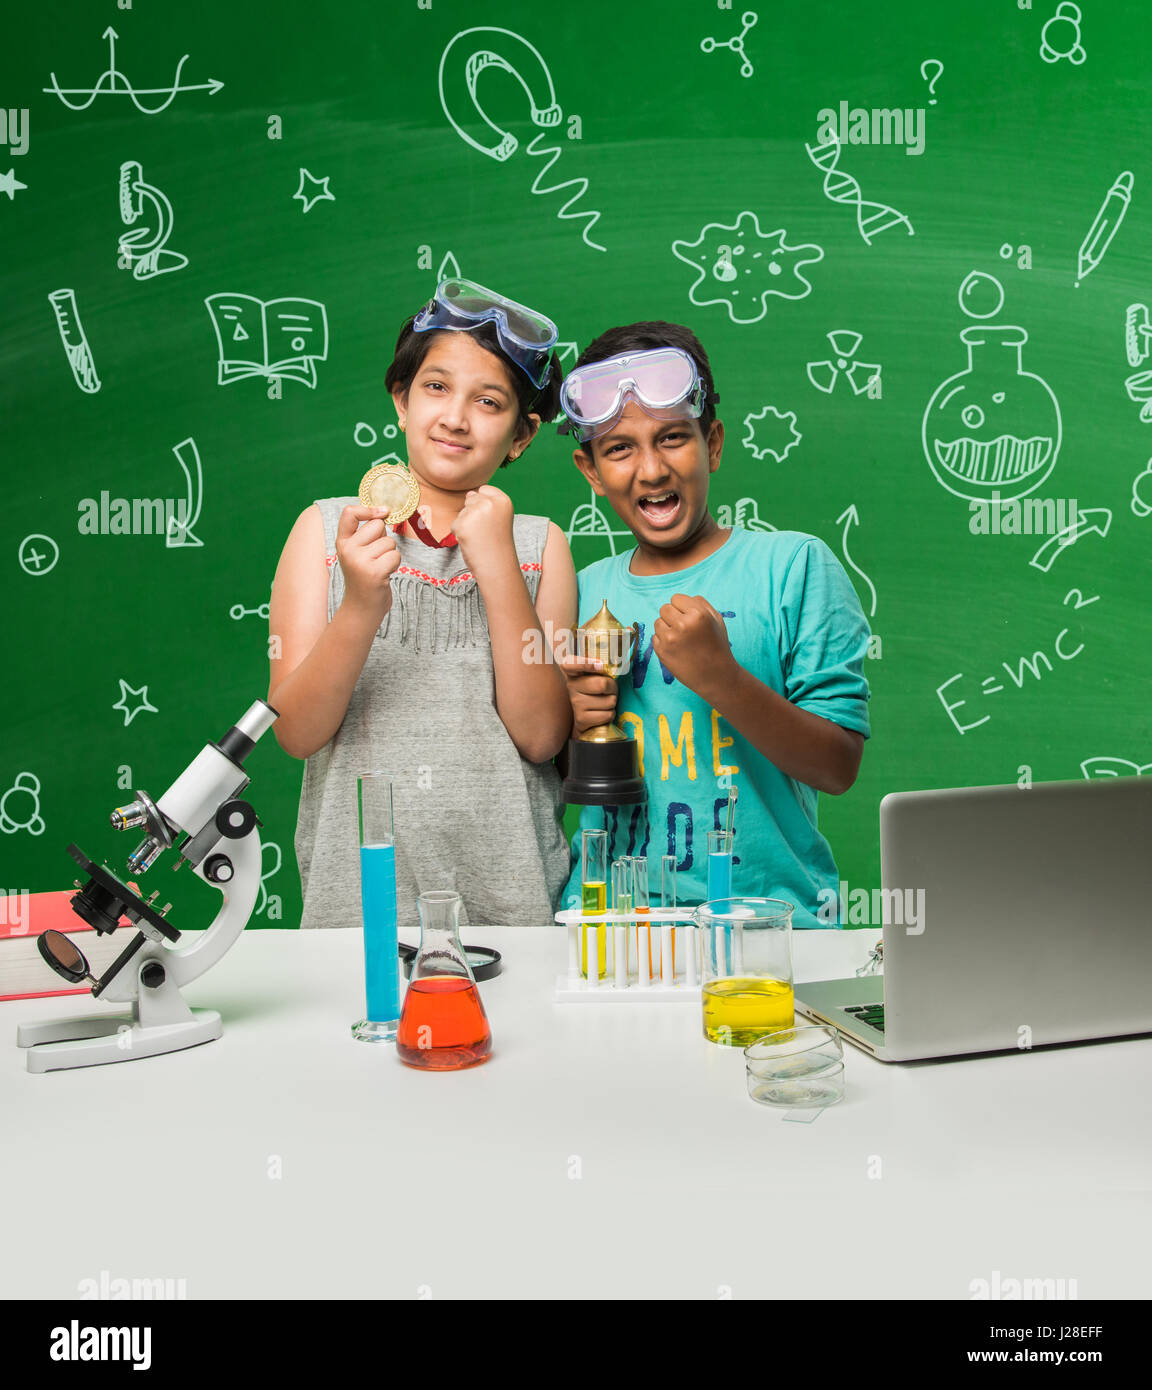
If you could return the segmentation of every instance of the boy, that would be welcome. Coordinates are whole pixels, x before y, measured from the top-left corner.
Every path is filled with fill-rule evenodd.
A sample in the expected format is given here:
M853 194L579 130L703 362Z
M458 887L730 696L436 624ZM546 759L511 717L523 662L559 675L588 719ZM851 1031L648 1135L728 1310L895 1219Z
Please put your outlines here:
M574 712L574 735L613 717L619 695L621 727L638 740L648 806L585 807L580 825L609 830L609 861L621 856L676 854L678 901L696 903L706 900L706 831L720 827L730 785L736 788L733 890L737 895L779 897L795 904L795 927L828 926L815 916L821 888L837 891L838 875L830 847L817 828L817 791L840 795L854 783L869 728L863 661L870 633L856 594L841 564L820 539L793 531L758 532L720 528L708 510L708 478L720 465L724 436L706 352L689 329L661 321L610 329L589 345L566 380L560 403L578 443L573 459L581 473L635 535L636 549L592 564L579 574L579 622L589 621L605 599L620 623L640 625L631 673L620 690L595 662L573 657L562 660ZM562 897L565 905L580 905L580 834L576 834L572 872Z

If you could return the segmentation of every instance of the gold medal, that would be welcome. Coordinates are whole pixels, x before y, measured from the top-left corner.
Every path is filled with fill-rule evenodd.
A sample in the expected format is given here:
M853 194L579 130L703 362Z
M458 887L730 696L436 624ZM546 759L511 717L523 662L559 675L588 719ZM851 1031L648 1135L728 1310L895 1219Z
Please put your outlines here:
M360 482L358 498L361 505L388 508L388 514L385 520L387 525L394 526L409 518L417 509L420 499L420 487L406 466L398 463L376 465L366 473Z

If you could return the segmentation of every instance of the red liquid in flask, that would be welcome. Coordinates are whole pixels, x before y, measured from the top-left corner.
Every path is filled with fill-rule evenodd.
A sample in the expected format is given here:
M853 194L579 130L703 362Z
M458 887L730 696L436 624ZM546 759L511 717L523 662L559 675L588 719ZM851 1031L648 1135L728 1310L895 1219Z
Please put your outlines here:
M440 1070L460 1069L486 1061L491 1053L491 1031L477 988L469 979L455 976L431 976L410 983L407 989L396 1039L397 1056L409 1066Z

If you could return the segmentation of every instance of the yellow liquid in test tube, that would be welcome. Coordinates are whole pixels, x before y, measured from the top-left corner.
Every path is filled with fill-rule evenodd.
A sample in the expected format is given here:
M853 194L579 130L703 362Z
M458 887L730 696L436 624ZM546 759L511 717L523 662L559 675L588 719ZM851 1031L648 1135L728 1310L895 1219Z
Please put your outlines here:
M725 978L705 984L703 992L704 1030L708 1040L719 1044L745 1047L767 1033L792 1027L794 1023L794 997L792 985L779 981L761 978Z
M604 913L606 909L607 886L605 882L587 882L582 885L582 911L594 914ZM596 924L598 979L606 975L606 950L607 936L612 924L601 923ZM581 975L587 979L587 927L582 923L580 929L580 949Z

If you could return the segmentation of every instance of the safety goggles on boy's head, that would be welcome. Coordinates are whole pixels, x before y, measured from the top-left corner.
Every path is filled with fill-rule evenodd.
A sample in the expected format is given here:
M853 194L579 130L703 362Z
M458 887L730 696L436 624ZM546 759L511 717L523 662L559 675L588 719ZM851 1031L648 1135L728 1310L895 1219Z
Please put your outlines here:
M608 432L622 412L629 396L649 414L659 419L699 418L709 398L694 358L682 349L669 346L637 352L587 364L572 371L562 384L560 405L567 419L560 432L572 432L581 444Z
M423 332L438 329L469 330L486 321L494 322L500 345L509 358L519 366L537 388L541 388L548 377L552 349L558 340L557 326L544 315L468 280L455 278L441 281L434 296L416 315L413 324L414 331Z

